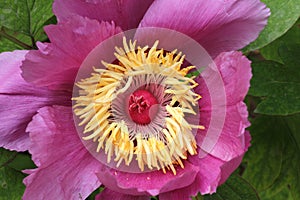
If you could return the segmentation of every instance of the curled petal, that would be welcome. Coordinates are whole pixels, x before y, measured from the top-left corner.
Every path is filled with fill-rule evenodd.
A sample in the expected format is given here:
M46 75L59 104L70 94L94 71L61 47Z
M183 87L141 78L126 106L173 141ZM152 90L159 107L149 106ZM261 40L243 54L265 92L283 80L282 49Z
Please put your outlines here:
M58 92L50 91L45 88L38 88L26 82L21 76L21 71L20 67L28 51L15 51L13 52L8 52L0 54L0 77L1 81L0 86L0 122L1 120L0 129L0 146L11 150L24 151L28 150L30 142L28 134L25 130L33 115L35 115L38 109L44 106L56 104L63 105L71 105L70 96L64 92Z
M207 141L211 147L208 153L212 154L212 155L225 161L228 161L243 154L245 151L245 130L250 124L247 118L248 114L246 105L242 102L245 97L250 86L251 71L250 62L248 59L239 52L228 52L226 53L222 53L215 59L215 63L220 73L220 77L222 78L224 88L226 96L226 100L224 104L216 105L212 104L209 87L201 77L197 79L199 86L196 90L203 97L200 101L200 122L207 128L204 130L199 130L197 136L197 142L200 148L203 146L207 146ZM225 113L225 118L218 136L207 134L209 129L214 129L211 125L212 121L219 121L218 117L212 117L213 109L223 110Z
M156 171L144 173L138 173L140 174L132 173L122 172L104 167L101 172L97 174L101 182L107 187L111 189L120 193L132 195L150 195L155 196L161 193L170 191L190 185L194 180L199 170L198 166L195 166L188 162L185 162L184 169L179 168L181 167L176 167L177 174L178 175L174 176L173 172L167 171L165 175L162 171Z
M99 23L98 21L76 16L74 16L68 21L55 25L50 25L44 28L45 30L51 42L52 43L37 43L39 50L31 51L27 54L22 66L22 75L26 81L39 86L46 86L51 89L60 90L67 90L71 94L78 69L86 57L95 46L109 37L121 32L121 29L112 23L104 22Z
M219 159L211 155L207 154L206 157L200 159L196 156L190 157L189 161L195 165L199 166L199 172L193 182L193 183L183 188L179 188L173 191L168 192L160 194L159 197L160 200L176 199L185 200L190 200L192 196L196 196L200 192L202 195L215 193L218 186L224 183L231 174L240 164L242 160L244 154L241 155L227 162ZM249 133L245 133L245 139L246 143L245 146L245 152L247 150L250 144L250 137Z

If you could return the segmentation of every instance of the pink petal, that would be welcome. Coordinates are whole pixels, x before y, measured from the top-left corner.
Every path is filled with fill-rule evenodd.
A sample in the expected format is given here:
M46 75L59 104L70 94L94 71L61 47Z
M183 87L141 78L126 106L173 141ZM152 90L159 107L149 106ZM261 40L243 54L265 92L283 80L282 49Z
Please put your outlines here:
M20 67L28 51L15 51L13 52L8 52L0 54L0 77L1 81L0 86L0 119L1 123L0 128L0 146L11 150L24 151L28 150L30 142L28 134L25 131L27 125L31 120L36 111L43 106L55 104L64 105L71 105L71 96L64 92L58 92L50 91L45 88L38 88L24 81L21 75L21 71Z
M217 65L223 79L225 85L227 100L227 105L233 105L238 102L243 101L249 89L250 85L250 80L252 76L251 69L251 62L244 56L243 56L242 52L227 52L225 53L221 53L214 61L216 65Z
M190 160L195 166L197 163L200 168L200 170L194 184L198 185L198 192L201 192L201 194L211 194L215 192L221 178L221 168L220 168L224 163L225 162L221 160L208 154L204 158L198 159L195 155L194 158ZM194 192L192 195L196 195Z
M157 0L149 8L141 22L140 27L159 27L173 29L188 35L197 41L214 57L220 53L225 51L238 50L256 39L260 32L266 25L268 16L270 15L270 10L266 8L266 6L258 0L238 1L240 0L216 0L212 1L202 0L195 1L189 0Z
M192 195L193 197L199 193L197 192L201 192L201 194L210 194L215 192L221 178L221 168L220 168L224 163L225 162L210 155L208 155L204 158L199 159L197 156L190 157L189 160L195 165L199 166L199 172L194 180L192 184L188 185L187 187L176 189L176 190L165 193L160 194L159 197L160 200L176 199L181 200L190 200Z
M157 171L135 174L137 173L130 173L122 172L104 167L101 172L97 174L100 181L108 188L117 192L130 195L150 195L154 196L160 193L171 191L176 189L185 187L191 184L196 176L199 170L198 166L195 166L188 162L185 162L184 170L177 166L176 168L178 174L175 176L169 171L165 174L161 171Z
M232 173L240 164L242 160L244 154L234 158L226 162L219 159L209 154L207 154L204 158L200 158L196 156L189 157L189 161L195 165L199 167L199 172L193 183L186 187L178 189L168 192L160 194L159 197L160 200L176 199L183 200L190 200L192 196L196 196L199 191L202 195L206 194L210 194L214 193L219 185L223 184ZM250 136L247 131L245 134L245 142L244 153L250 145Z
M153 0L142 0L144 1L136 0L108 0L104 1L98 0L88 0L84 1L80 0L54 0L53 10L59 21L64 21L74 15L78 15L92 19L95 19L99 21L113 21L124 30L136 28Z
M67 21L56 25L50 25L44 28L51 42L52 43L38 43L39 50L29 52L26 56L26 59L23 63L22 68L23 72L22 74L25 80L39 86L46 86L52 89L56 89L72 91L74 82L78 69L85 58L95 46L111 36L112 36L121 31L121 29L112 24L105 22L98 23L98 21L76 16Z
M105 188L101 193L96 196L95 200L134 200L150 200L150 197L148 196L135 196L123 194L113 191L107 188Z
M240 164L243 158L244 154L243 154L239 156L235 158L234 158L228 162L224 163L224 164L221 168L222 172L222 176L220 182L220 184L223 184L231 174ZM245 151L247 151L250 144L251 137L248 131L246 131L245 134Z
M240 102L238 105L234 106L227 107L227 111L224 126L222 131L213 149L209 153L225 161L228 161L245 153L245 140L244 136L245 132L245 128L250 125L247 119L247 116L243 116L243 112L247 112L246 110L247 108L244 103ZM202 133L197 139L198 139L204 135ZM206 135L203 136L206 137Z
M93 191L101 185L96 175L96 173L101 165L85 148L78 137L73 121L72 111L71 107L55 106L53 107L45 107L39 110L37 116L36 114L26 130L30 132L30 137L32 141L29 151L32 155L32 159L33 159L38 168L33 170L26 170L30 175L24 179L24 181L26 188L23 198L24 200L39 199L63 199L84 199Z
M201 149L204 145L204 141L210 141L212 148L208 150L204 148L203 150L212 155L225 161L228 161L243 154L245 150L245 128L249 126L250 124L247 118L248 114L246 105L242 102L246 95L250 85L251 71L250 63L246 57L239 52L229 52L225 53L221 53L215 60L215 63L220 73L223 82L223 86L214 85L210 86L200 77L197 80L199 86L196 90L204 97L199 101L200 107L200 123L206 127L206 130L199 130L197 136L197 142ZM208 135L208 129L215 129L210 125L214 121L218 121L218 117L212 117L212 106L216 107L213 109L223 110L226 112L224 122L224 126L222 123L222 128L220 134L216 139L214 135ZM212 95L218 95L209 93L212 92L208 89L213 87L224 87L226 98L225 102L216 105L212 105Z

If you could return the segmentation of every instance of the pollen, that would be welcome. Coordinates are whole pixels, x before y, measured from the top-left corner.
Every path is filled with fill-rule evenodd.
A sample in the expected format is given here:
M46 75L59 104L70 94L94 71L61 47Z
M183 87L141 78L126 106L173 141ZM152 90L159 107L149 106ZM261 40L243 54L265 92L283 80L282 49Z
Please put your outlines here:
M168 52L158 48L159 41L155 42L151 48L137 46L135 41L127 41L123 38L123 48L115 47L115 56L118 62L110 63L102 61L103 69L94 68L94 72L87 78L81 80L75 84L79 89L79 96L71 98L74 102L73 107L74 113L80 120L79 126L84 126L82 140L90 140L97 144L97 153L106 153L106 163L115 162L116 166L124 165L128 166L137 165L141 172L148 170L161 170L165 173L170 169L176 176L176 167L184 168L184 160L188 159L188 156L197 154L197 145L192 129L205 129L200 125L190 124L186 118L187 114L196 115L195 107L198 107L198 101L202 97L193 90L198 84L194 81L194 77L186 76L195 66L182 67L185 56L176 50Z

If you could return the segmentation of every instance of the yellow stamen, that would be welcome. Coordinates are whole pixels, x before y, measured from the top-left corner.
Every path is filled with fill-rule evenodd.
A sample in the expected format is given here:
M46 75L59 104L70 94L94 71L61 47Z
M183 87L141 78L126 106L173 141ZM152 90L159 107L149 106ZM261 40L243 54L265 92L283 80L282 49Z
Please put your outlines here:
M148 46L142 47L136 47L136 41L127 43L124 37L123 44L123 48L115 47L116 51L115 55L120 64L112 64L101 61L105 69L98 69L94 68L95 73L92 73L91 77L82 80L75 84L80 88L79 96L71 99L76 102L73 107L75 114L81 119L80 126L85 124L84 133L90 133L82 139L86 140L92 140L99 143L96 151L99 152L102 148L107 155L107 163L111 162L112 158L118 168L123 161L126 165L130 165L135 159L141 171L145 171L145 166L149 169L155 168L166 173L166 169L171 170L176 176L176 170L174 165L179 165L184 169L184 164L183 160L187 159L187 152L191 155L197 154L197 145L191 129L205 129L200 125L193 125L188 123L185 118L186 114L196 114L192 106L197 106L200 95L193 92L193 88L198 85L193 79L185 76L194 66L182 68L185 56L175 50L167 53L163 50L158 48L159 43L157 40L149 50ZM130 88L135 76L144 75L152 74L163 77L163 84L166 86L163 94L171 96L169 104L165 106L168 118L166 116L164 127L160 132L161 137L156 137L157 133L150 133L144 134L130 130L124 121L115 121L111 109L112 103L120 94L124 93ZM122 80L126 80L126 83L122 85Z

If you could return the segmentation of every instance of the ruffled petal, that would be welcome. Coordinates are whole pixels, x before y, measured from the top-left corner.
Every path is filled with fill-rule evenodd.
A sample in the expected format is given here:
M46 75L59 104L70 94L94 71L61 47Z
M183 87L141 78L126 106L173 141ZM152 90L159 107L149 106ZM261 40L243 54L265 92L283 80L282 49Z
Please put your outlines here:
M247 119L248 114L246 105L242 102L235 106L227 107L227 113L223 130L214 148L210 153L215 156L223 160L228 161L245 153L245 149L245 128L249 126L250 124Z
M59 104L60 105L71 105L71 96L64 92L56 92L50 91L44 88L38 88L26 82L21 76L21 71L20 67L28 51L16 51L12 52L7 52L0 54L0 77L1 81L0 86L0 122L1 120L0 129L0 146L11 150L22 151L27 151L30 143L28 134L25 130L32 117L36 112L40 108L47 105Z
M190 200L192 196L196 196L200 192L202 195L207 194L211 194L216 192L218 186L224 183L227 179L237 168L240 164L244 155L243 154L228 161L227 162L219 159L209 154L207 154L204 158L200 158L196 155L189 158L190 162L199 167L199 172L194 180L192 184L188 185L187 187L176 189L176 190L160 194L159 197L160 200L176 199L185 200ZM247 131L245 134L245 141L244 153L250 145L250 135Z
M216 0L212 1L200 0L196 1L188 0L157 0L149 8L141 22L140 27L159 27L172 29L183 33L191 37L200 43L213 57L217 56L220 52L230 51L239 49L243 47L256 39L260 32L266 25L268 16L270 15L270 10L262 3L258 0L238 1L240 0Z
M234 158L228 162L224 163L221 168L222 174L220 182L220 184L223 184L231 174L240 164L243 158L244 154L243 154L239 156L235 158ZM245 153L250 145L250 143L251 137L248 131L246 131L245 134Z
M95 19L99 21L113 21L124 30L132 29L137 27L142 18L149 7L152 4L153 0L142 0L144 1L136 0L108 0L104 1L98 0L88 0L84 1L80 0L55 0L53 6L53 10L59 21L64 21L74 15L78 15L92 19Z
M173 191L160 194L159 197L160 200L176 199L185 200L190 200L192 196L196 196L200 192L202 195L207 194L211 194L216 192L218 186L224 183L227 179L237 168L240 164L244 155L243 154L228 161L227 162L219 159L209 154L207 154L204 158L200 158L196 156L189 157L189 161L194 165L199 166L199 172L193 182L193 183L186 187L177 189ZM245 144L244 151L246 151L250 145L250 135L247 131L245 134Z
M84 199L93 191L101 185L96 175L101 165L85 148L78 136L74 125L72 111L71 107L57 106L41 108L30 123L27 130L30 132L30 137L32 141L29 151L32 154L32 158L38 167L37 169L24 171L30 174L24 181L26 188L23 198L24 200L39 199L63 199Z
M105 188L101 193L96 196L95 200L134 200L150 200L150 197L148 196L135 196L123 194L113 191L107 188Z
M177 173L176 177L172 172L168 171L165 175L161 170L157 171L135 174L137 173L130 173L118 171L113 169L109 169L108 167L104 167L101 172L97 174L101 182L108 188L112 190L116 191L120 193L132 195L150 195L155 196L162 193L185 187L191 184L199 171L199 167L195 166L188 162L185 162L184 165L185 165L184 170L177 166L176 169Z
M76 16L74 16L68 21L55 25L50 25L44 28L45 30L51 42L52 43L37 43L39 50L31 51L26 55L26 59L23 63L22 68L23 73L22 74L25 80L39 86L46 86L51 89L72 91L77 72L80 66L90 51L101 42L117 33L121 32L121 29L112 24L105 22L98 23L98 21Z
M199 191L202 195L207 194L211 194L216 192L218 186L224 183L227 179L237 168L240 164L245 153L250 145L250 137L249 132L246 132L242 137L245 142L244 144L243 153L227 161L222 160L209 154L204 158L199 159L196 157L192 160L191 161L195 166L198 162L199 167L200 165L200 170L199 174L195 180L195 183L199 182L199 186L200 190Z
M251 61L246 58L241 52L231 51L233 52L225 52L219 55L214 61L217 66L223 79L225 87L227 99L227 105L234 105L239 102L243 101L249 89L250 85L250 80L252 76L251 69Z
M197 142L201 149L204 140L211 141L211 150L203 149L217 158L227 161L244 154L245 150L245 130L250 124L247 118L248 114L246 105L242 102L245 97L250 86L251 70L250 61L239 52L228 52L226 53L222 53L215 59L215 63L220 73L220 77L222 80L223 84L217 87L224 87L226 98L222 104L216 105L212 105L211 95L217 95L215 94L210 94L211 91L207 88L213 87L206 84L204 80L200 77L197 80L200 86L196 89L203 98L199 101L200 107L200 123L206 127L206 130L199 130L197 136ZM212 116L213 109L223 110L225 112L224 119L224 126L222 123L222 128L217 138L213 135L208 135L208 129L214 129L211 124L213 121L220 120Z
M185 200L190 200L192 195L193 197L199 193L197 192L201 192L202 194L206 194L215 192L220 180L221 176L221 171L220 166L225 162L218 159L211 156L212 155L208 155L204 158L200 159L198 157L194 156L188 159L193 163L193 164L199 166L199 172L193 182L189 185L183 188L179 188L173 191L168 192L160 194L159 197L160 200L176 199Z

